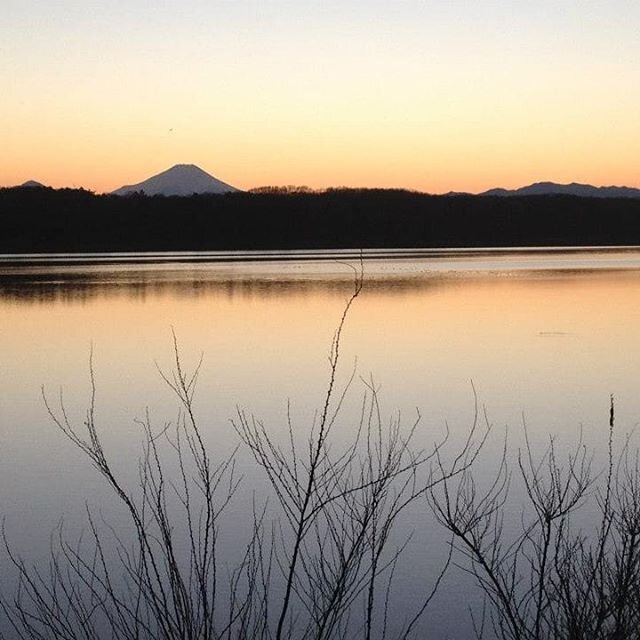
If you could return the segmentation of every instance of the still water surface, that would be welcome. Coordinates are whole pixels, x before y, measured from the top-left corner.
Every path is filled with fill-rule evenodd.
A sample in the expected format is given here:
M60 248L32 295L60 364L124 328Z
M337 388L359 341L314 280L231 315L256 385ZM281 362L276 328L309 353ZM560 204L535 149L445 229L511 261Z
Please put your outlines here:
M62 516L70 528L80 527L86 502L108 511L112 498L88 463L50 423L41 396L41 389L55 399L61 387L70 417L81 425L89 396L88 357L93 344L98 423L107 449L125 477L134 478L140 431L134 421L149 408L158 425L175 418L175 403L157 371L171 368L171 329L175 331L185 367L205 356L195 403L210 446L221 455L230 452L239 441L230 421L240 405L261 418L272 434L285 434L287 401L291 403L294 425L305 428L322 400L327 381L329 344L353 284L352 266L358 267L358 254L304 255L225 255L113 256L107 258L51 256L46 259L0 257L0 511L15 547L33 560L46 556L49 534ZM385 253L364 257L365 287L349 315L343 339L339 382L345 383L354 367L362 378L372 377L380 387L384 413L399 412L408 426L420 410L419 445L428 447L449 425L453 439L462 437L473 418L473 385L500 439L506 428L517 444L525 419L535 445L552 433L571 443L582 426L588 444L604 446L610 393L616 397L618 430L628 432L640 422L640 250L540 251ZM434 638L465 637L468 626L466 603L471 600L468 582L452 571L426 620ZM420 533L409 548L413 573L407 572L408 602L437 564L445 544L425 510L411 519ZM364 386L356 376L336 438L346 438ZM247 458L240 456L246 486L263 487L264 479Z

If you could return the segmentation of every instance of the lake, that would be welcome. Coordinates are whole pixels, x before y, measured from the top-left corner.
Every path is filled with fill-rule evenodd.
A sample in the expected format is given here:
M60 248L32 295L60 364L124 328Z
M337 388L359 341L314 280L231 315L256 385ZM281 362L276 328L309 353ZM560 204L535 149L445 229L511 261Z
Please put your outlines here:
M120 519L111 493L83 455L55 428L45 408L41 389L55 406L61 388L70 420L81 426L90 397L89 356L93 349L97 423L107 451L124 480L135 484L142 431L135 421L149 410L155 425L175 420L177 403L157 369L170 372L173 361L172 330L176 335L183 367L192 368L204 357L195 398L196 413L213 455L229 455L240 441L231 421L240 407L260 418L273 438L287 438L287 405L295 428L304 433L325 398L331 341L354 284L354 271L362 268L365 286L348 313L341 341L337 383L341 389L356 372L334 432L336 447L351 438L367 380L376 382L384 417L398 415L408 429L420 413L414 442L427 448L449 428L453 446L462 441L474 417L474 390L494 430L478 474L488 474L505 432L517 448L525 421L534 447L544 445L550 433L571 445L581 428L585 441L598 450L605 448L610 394L615 395L617 431L630 432L640 421L640 249L593 249L583 250L366 251L361 264L359 252L324 252L75 256L0 256L0 509L12 547L37 563L47 557L50 533L63 518L72 534L82 529L86 503ZM407 549L410 559L398 572L406 590L401 608L410 606L433 576L446 550L446 541L425 507L411 513L404 526L417 530ZM469 629L467 602L477 602L467 578L453 568L423 622L434 638L465 637ZM265 477L241 447L238 462L245 488L228 516L240 522L247 515L249 494L264 487ZM234 530L225 533L229 548L234 550Z

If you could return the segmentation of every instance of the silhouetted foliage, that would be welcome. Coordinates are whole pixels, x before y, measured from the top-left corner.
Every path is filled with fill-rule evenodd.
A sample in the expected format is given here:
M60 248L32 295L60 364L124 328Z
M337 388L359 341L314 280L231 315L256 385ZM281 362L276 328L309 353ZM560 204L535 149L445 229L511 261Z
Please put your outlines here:
M460 555L459 565L473 576L486 599L483 611L472 611L476 636L512 640L638 640L640 636L640 452L627 435L618 454L614 449L614 404L611 398L606 466L598 473L592 471L592 455L580 439L572 451L562 456L553 436L543 454L536 456L527 436L525 448L517 453L517 470L512 475L506 449L489 488L483 487L470 468L454 478L448 478L429 493L429 501L436 518L453 535L454 545ZM509 500L510 486L517 478L522 482L525 495L519 525L513 524L513 506Z
M313 193L316 191L305 185L291 185L279 186L270 185L266 186L263 186L250 189L248 193L261 194L290 194Z
M428 449L415 449L412 440L420 415L405 430L398 415L384 423L374 382L365 382L365 394L349 440L341 446L333 437L356 370L342 386L337 379L343 329L350 309L362 289L362 274L355 270L354 289L342 312L330 348L327 386L313 422L297 429L287 413L287 433L282 440L270 433L259 418L239 408L233 426L263 472L277 506L272 511L266 494L254 496L252 519L247 531L233 530L234 537L246 540L237 562L229 561L220 542L220 533L241 481L236 470L236 453L220 458L208 447L193 404L200 364L190 373L183 368L174 334L174 371L160 374L180 405L177 422L155 428L148 413L139 423L144 434L136 487L122 480L103 446L95 407L96 391L92 357L90 361L91 394L83 426L72 423L60 394L59 405L50 402L43 388L44 403L54 424L91 462L127 513L128 536L88 507L86 538L72 543L61 528L52 543L48 567L31 566L13 550L3 529L6 556L18 579L10 595L0 589L0 639L95 640L245 640L330 640L349 637L406 639L420 637L417 625L436 592L450 561L432 575L423 576L417 604L407 620L393 621L394 601L391 592L397 562L412 533L398 533L400 515L426 493L470 468L488 436L473 421L462 444L450 446L448 430Z
M570 196L489 197L485 196L436 196L400 190L331 189L319 194L297 188L281 190L268 188L256 193L236 193L184 197L96 195L84 190L18 188L0 189L0 253L24 252L187 251L227 250L466 247L640 245L640 200L582 198Z

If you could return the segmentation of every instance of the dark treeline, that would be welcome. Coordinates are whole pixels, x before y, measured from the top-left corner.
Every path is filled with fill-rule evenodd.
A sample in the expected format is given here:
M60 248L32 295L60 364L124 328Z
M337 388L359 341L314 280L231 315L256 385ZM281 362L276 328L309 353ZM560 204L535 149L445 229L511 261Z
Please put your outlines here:
M85 190L38 188L0 188L0 253L136 251L189 251L249 249L430 248L444 247L640 245L640 200L582 198L570 196L537 196L521 197L435 196L399 190L376 190L333 189L320 193L297 191L290 192L268 191L185 197L162 197L97 195Z

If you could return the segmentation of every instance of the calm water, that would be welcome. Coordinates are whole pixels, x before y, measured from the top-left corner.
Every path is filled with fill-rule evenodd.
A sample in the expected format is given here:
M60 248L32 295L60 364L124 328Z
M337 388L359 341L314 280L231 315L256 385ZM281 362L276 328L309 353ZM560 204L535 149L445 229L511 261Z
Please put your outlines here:
M134 480L140 432L134 421L149 407L158 425L175 417L176 407L156 368L171 368L171 328L176 332L185 366L194 365L205 354L196 405L210 446L222 456L238 443L230 421L239 405L258 415L273 435L285 434L288 400L296 427L304 430L321 402L327 382L329 344L353 282L349 264L358 266L357 254L332 256L301 253L284 256L237 254L227 261L221 254L154 257L112 256L101 260L52 256L42 260L0 257L0 511L15 547L34 560L45 556L50 532L63 516L71 531L81 526L85 502L109 510L113 500L88 463L50 423L41 398L41 386L55 399L62 386L70 417L81 425L89 394L88 357L93 343L98 421L106 446L124 477ZM420 409L422 417L416 438L426 447L449 425L454 439L461 438L473 417L473 385L500 437L506 427L517 444L525 418L535 443L542 443L550 432L571 443L581 425L589 444L604 446L610 393L616 396L618 430L629 431L640 422L640 250L586 251L379 253L364 260L365 287L347 319L339 378L344 384L355 365L360 376L377 381L386 415L399 411L408 426ZM466 581L453 571L426 619L434 638L463 637L467 628L466 604L457 612L454 607L471 599ZM403 575L409 594L419 591L445 547L425 509L411 517L418 533L409 548L411 560ZM364 386L357 377L345 405L345 418L335 438L346 438ZM241 453L240 461L247 487L261 487L264 479ZM240 519L246 506L241 499L234 516Z

